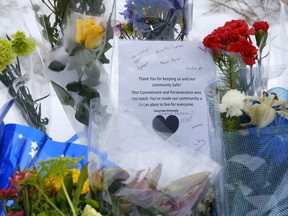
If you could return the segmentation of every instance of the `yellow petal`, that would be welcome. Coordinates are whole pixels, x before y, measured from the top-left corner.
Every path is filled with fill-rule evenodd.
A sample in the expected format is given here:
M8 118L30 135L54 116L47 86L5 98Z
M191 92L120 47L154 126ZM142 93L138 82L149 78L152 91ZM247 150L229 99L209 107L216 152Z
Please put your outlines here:
M98 31L90 31L86 36L85 43L85 47L88 49L94 49L101 45L102 44L102 40L104 36L104 31L99 33Z
M85 47L89 49L93 49L98 47L102 42L102 40L104 36L105 31L103 27L100 26L98 22L94 19L77 19L76 22L76 42L80 44L84 43Z
M84 39L83 36L84 38L83 31L83 26L84 24L83 19L77 19L76 22L76 43L77 43L81 44Z

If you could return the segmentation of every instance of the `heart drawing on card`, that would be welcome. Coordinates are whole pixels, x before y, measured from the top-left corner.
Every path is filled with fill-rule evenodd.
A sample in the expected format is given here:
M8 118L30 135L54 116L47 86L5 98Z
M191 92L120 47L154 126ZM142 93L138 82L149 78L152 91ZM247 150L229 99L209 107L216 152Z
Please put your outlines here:
M160 134L162 138L166 139L177 131L179 127L179 120L177 116L173 115L169 115L166 119L161 115L157 115L153 120L152 125L153 129L160 133L162 134Z

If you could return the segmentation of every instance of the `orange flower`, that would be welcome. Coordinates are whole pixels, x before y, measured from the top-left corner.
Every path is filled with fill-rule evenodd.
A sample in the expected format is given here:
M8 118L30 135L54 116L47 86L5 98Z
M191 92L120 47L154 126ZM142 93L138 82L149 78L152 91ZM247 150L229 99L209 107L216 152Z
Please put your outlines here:
M84 46L88 49L94 49L100 46L102 43L103 38L105 33L105 29L94 19L77 18L76 23L76 42L79 44L84 44Z

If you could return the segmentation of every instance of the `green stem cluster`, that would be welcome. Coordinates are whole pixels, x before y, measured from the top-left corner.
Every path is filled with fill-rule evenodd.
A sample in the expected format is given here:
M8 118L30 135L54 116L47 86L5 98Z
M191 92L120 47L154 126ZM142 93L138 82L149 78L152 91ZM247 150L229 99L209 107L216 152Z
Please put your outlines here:
M42 115L41 110L41 104L38 104L38 101L42 100L48 96L41 98L37 100L34 100L30 92L29 88L21 83L20 87L14 86L16 81L21 78L26 79L22 75L21 69L18 57L15 65L11 64L6 67L0 74L0 80L8 89L9 95L14 98L17 106L21 111L22 115L29 125L34 127L40 130L45 132L49 121L47 117L43 118L40 116Z

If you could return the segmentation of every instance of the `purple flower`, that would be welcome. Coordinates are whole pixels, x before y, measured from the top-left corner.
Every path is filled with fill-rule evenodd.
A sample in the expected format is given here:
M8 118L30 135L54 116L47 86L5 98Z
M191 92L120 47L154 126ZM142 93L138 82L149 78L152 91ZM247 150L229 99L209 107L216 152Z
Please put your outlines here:
M133 22L138 19L145 18L160 18L164 19L166 18L161 16L164 14L167 14L170 10L175 9L181 9L178 0L126 0L126 4L123 6L127 9L122 12L119 14L123 15L125 20L129 22Z

